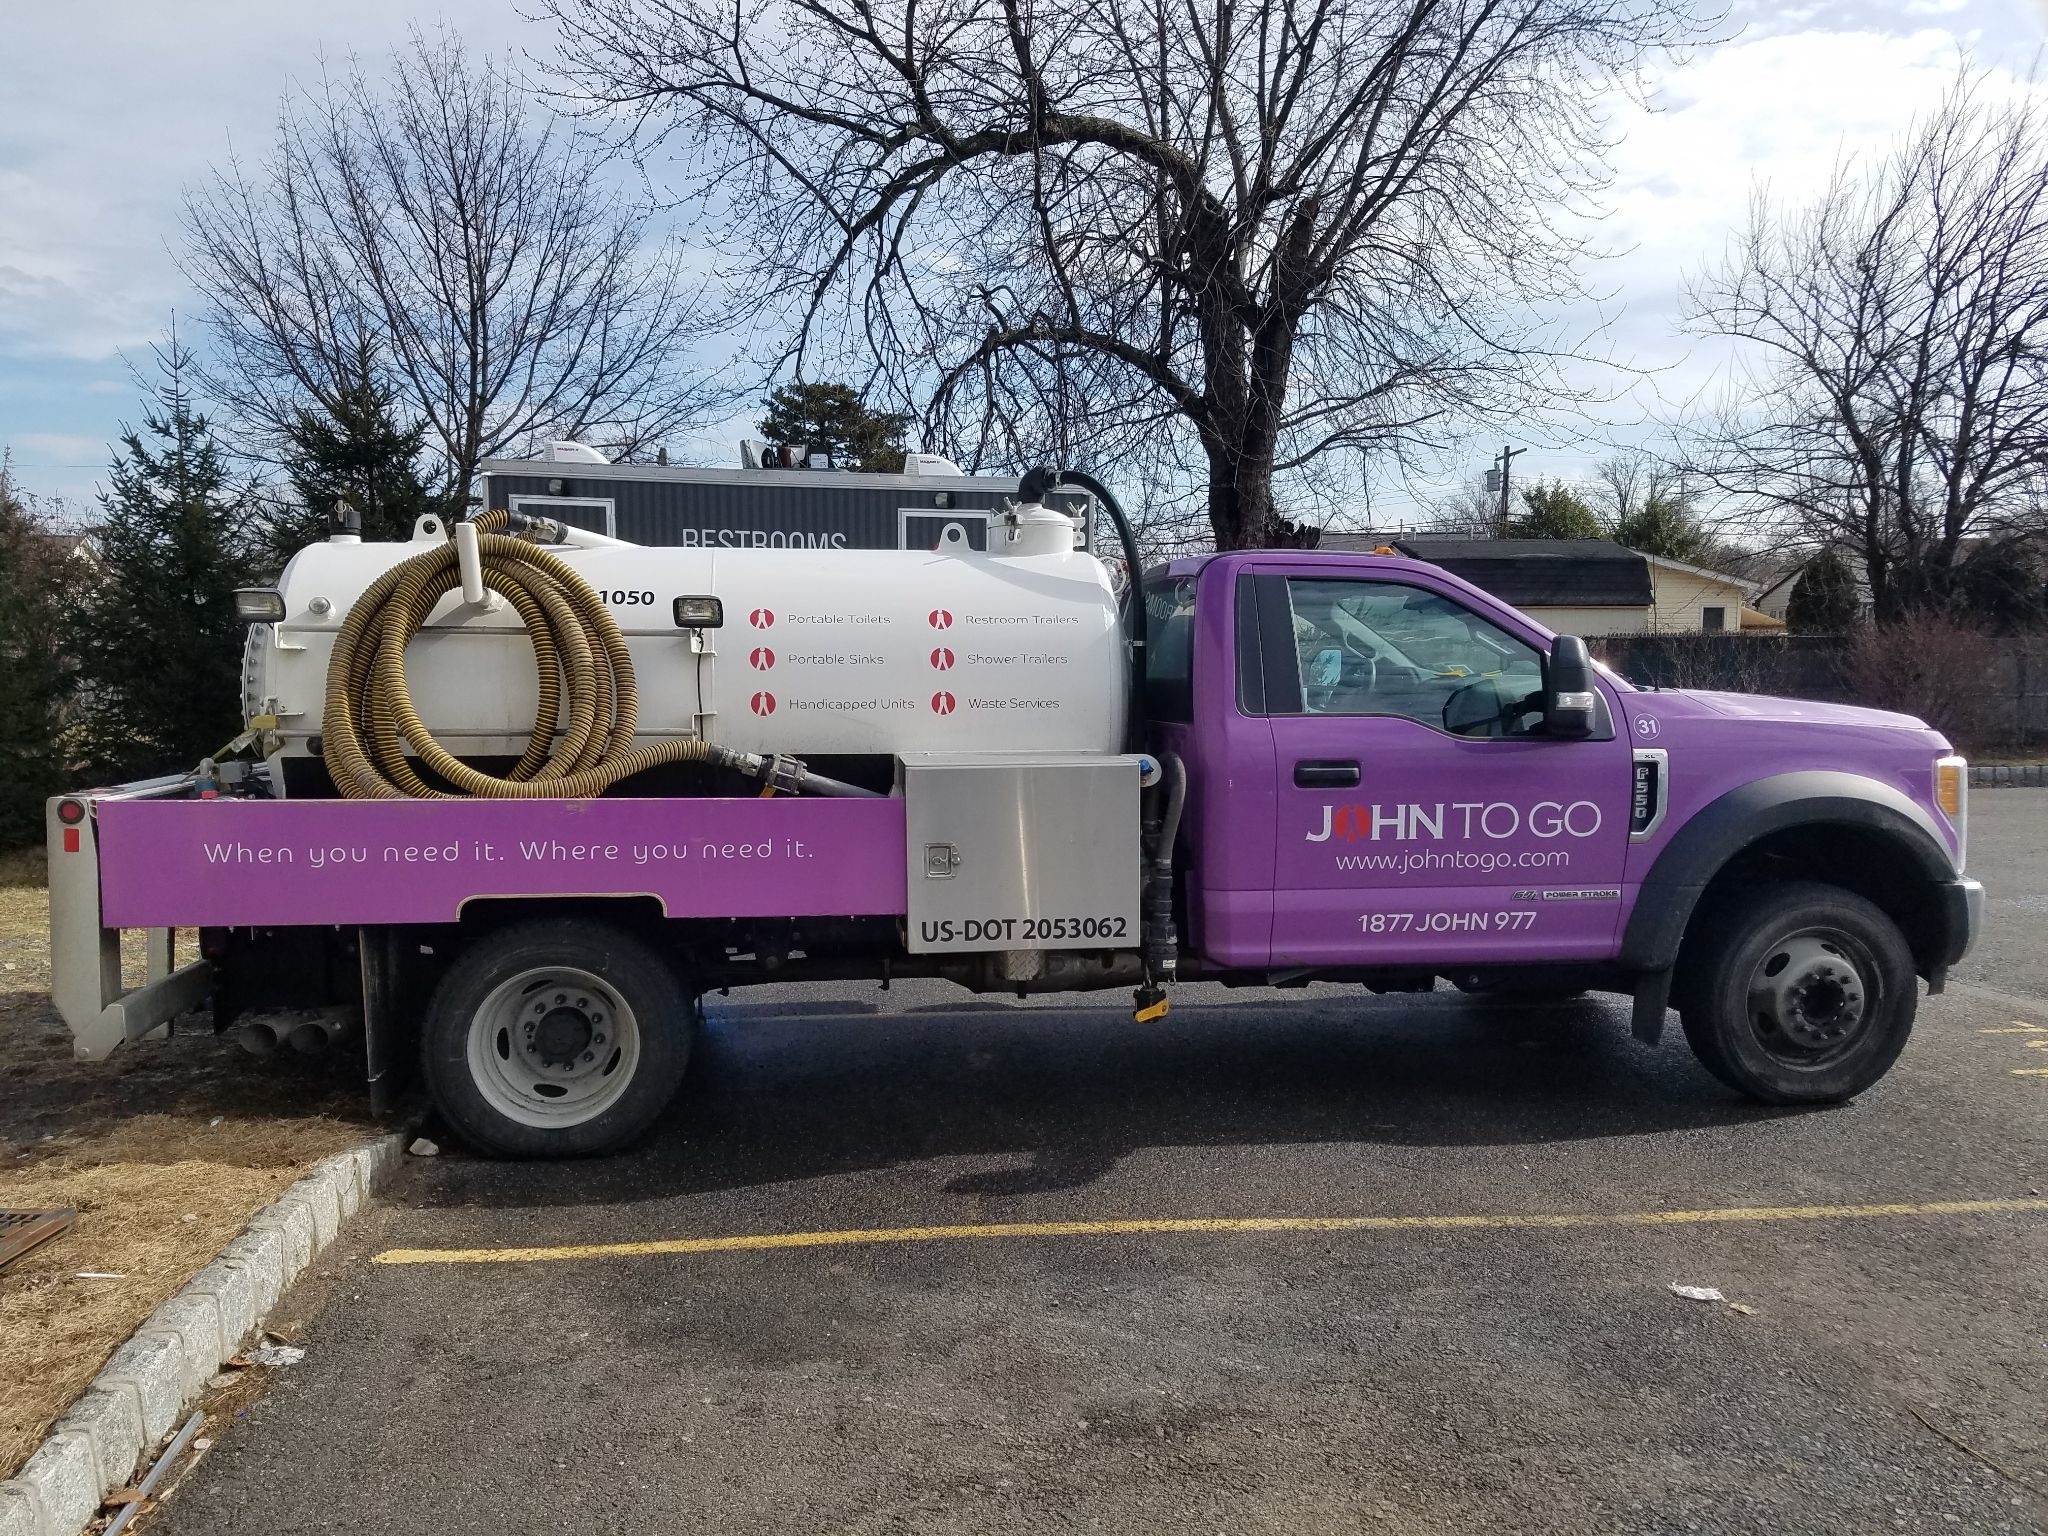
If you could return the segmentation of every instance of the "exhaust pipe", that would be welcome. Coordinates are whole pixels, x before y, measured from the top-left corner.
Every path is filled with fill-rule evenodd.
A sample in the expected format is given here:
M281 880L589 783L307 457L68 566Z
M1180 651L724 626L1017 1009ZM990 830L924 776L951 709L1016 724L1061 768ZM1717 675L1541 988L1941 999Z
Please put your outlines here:
M315 1057L354 1033L359 1019L352 1009L337 1008L311 1012L277 1012L251 1017L241 1024L237 1032L238 1043L251 1054L260 1058L274 1058L285 1045L300 1054Z
M289 1044L300 1053L309 1056L319 1055L353 1033L355 1018L347 1012L328 1011L311 1016L291 1029L287 1037Z

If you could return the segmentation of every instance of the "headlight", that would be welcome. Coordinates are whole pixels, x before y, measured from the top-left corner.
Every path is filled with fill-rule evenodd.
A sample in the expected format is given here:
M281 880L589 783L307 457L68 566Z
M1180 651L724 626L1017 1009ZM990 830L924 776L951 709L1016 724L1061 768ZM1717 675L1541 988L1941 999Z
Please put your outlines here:
M273 623L281 621L285 617L286 609L281 593L273 589L246 588L234 590L235 613L238 619L247 624Z

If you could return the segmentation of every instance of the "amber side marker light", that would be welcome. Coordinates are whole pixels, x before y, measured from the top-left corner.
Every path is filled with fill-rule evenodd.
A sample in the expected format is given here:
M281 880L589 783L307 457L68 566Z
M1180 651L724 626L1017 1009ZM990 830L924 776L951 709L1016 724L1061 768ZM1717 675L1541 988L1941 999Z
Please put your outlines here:
M1966 771L1965 766L1958 760L1942 760L1936 764L1936 800L1943 812L1953 820L1962 815Z

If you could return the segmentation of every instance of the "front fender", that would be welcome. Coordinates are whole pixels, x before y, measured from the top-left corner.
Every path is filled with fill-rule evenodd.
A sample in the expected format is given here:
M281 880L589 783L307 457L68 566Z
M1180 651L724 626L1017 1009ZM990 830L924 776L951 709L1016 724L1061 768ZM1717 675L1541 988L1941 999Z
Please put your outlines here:
M1880 835L1913 872L1932 885L1955 885L1960 875L1932 816L1893 786L1861 775L1830 771L1803 771L1775 775L1745 783L1710 802L1679 828L1653 863L1638 892L1624 930L1619 959L1625 967L1641 972L1666 972L1675 964L1684 933L1706 885L1733 859L1772 834L1796 827L1838 826ZM1968 935L1942 934L1929 951L1942 966ZM1943 903L1944 921L1952 905Z

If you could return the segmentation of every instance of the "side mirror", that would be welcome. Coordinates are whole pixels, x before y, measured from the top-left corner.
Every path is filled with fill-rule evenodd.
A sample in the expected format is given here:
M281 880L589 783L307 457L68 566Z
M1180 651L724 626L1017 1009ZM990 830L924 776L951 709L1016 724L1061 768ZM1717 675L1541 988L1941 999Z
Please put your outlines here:
M1554 643L1545 666L1543 698L1545 733L1559 738L1584 738L1591 735L1595 727L1597 703L1592 673L1592 663L1584 640L1576 636L1559 636Z

